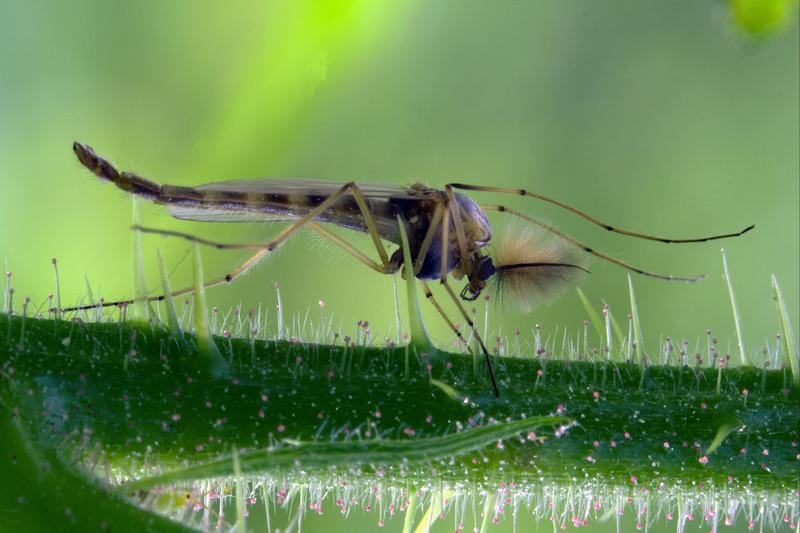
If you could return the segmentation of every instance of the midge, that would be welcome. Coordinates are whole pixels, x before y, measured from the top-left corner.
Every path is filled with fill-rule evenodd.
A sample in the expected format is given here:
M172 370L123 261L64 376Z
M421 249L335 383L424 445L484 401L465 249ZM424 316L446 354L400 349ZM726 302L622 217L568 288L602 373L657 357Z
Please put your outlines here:
M255 249L255 253L226 275L205 283L208 287L230 282L251 268L301 229L311 229L375 271L386 274L398 273L404 260L401 248L388 252L384 242L400 245L399 219L404 225L408 237L415 275L421 282L426 296L458 338L466 343L464 337L433 296L427 281L438 279L466 323L470 326L484 356L495 394L499 394L488 351L469 314L448 281L449 276L466 282L459 294L462 300L475 300L490 282L501 301L527 312L540 301L551 300L587 272L587 260L591 255L634 272L663 280L694 282L705 276L680 277L647 271L595 250L543 222L502 205L478 203L457 191L478 191L510 194L537 199L567 210L609 231L628 236L665 243L692 243L739 236L752 229L752 225L736 233L686 239L664 238L612 226L560 201L526 190L452 183L439 190L418 183L408 186L345 183L300 179L266 179L223 181L194 187L161 185L130 172L121 172L87 145L76 142L72 146L80 162L97 176L128 192L168 206L171 216L185 220L217 222L290 221L289 225L268 243L218 243L176 231L136 227L141 231L178 237L222 249ZM377 252L377 262L325 227L329 224L369 234ZM492 247L488 247L493 235L486 211L500 212L519 221ZM176 296L192 292L192 287L171 293ZM134 302L126 300L103 303L107 306ZM150 301L162 300L164 295L148 297ZM72 307L64 311L94 307Z

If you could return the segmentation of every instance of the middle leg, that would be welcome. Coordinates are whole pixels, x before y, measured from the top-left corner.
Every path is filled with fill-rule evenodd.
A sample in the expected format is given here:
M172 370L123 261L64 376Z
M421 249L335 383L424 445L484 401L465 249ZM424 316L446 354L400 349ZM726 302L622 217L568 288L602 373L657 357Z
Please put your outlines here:
M484 342L473 321L447 282L448 272L447 266L449 250L449 224L451 212L451 208L448 201L443 218L441 261L440 282L446 290L458 308L463 318L472 330L477 341L484 356L495 396L499 398L500 394L490 356ZM461 257L460 262L466 261L467 258ZM444 316L444 311L439 312ZM458 225L460 219L455 223Z

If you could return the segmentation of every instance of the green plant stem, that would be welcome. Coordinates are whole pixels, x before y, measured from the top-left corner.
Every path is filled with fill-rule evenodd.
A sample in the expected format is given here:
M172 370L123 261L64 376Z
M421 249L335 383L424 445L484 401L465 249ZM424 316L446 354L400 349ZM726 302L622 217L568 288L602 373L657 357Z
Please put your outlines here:
M31 439L43 451L78 445L68 436L91 429L91 441L100 444L113 472L136 477L150 475L150 468L130 458L142 454L161 469L214 460L232 449L263 449L284 440L335 442L356 430L363 440L366 432L395 441L436 438L495 420L501 421L558 414L577 421L579 425L555 439L551 429L534 438L506 438L502 446L482 450L479 462L471 452L455 458L452 450L442 452L452 466L438 470L438 477L455 480L511 479L533 482L543 476L553 481L587 477L608 482L627 480L634 474L640 483L673 485L699 482L779 491L797 485L798 399L787 391L783 371L762 371L750 367L722 369L720 395L716 395L717 370L650 366L642 387L639 365L550 360L544 367L536 357L500 360L499 370L504 387L501 402L474 379L471 357L452 353L413 364L410 379L403 378L404 350L259 342L254 357L250 341L232 340L231 378L219 380L189 364L197 355L195 347L182 348L166 330L133 324L88 324L27 319L25 347L18 346L23 319L1 316L0 332L10 331L10 337L0 338L4 402L30 422ZM739 419L747 431L731 433L703 463L702 454L719 433L720 419ZM429 465L397 470L397 480L429 475ZM429 381L429 374L459 392L460 402ZM388 466L405 464L405 451L380 458ZM6 394L11 389L27 391L23 403ZM546 373L534 392L534 384L538 369ZM316 466L327 473L324 451ZM120 362L134 352L126 372ZM433 450L429 460L441 460Z

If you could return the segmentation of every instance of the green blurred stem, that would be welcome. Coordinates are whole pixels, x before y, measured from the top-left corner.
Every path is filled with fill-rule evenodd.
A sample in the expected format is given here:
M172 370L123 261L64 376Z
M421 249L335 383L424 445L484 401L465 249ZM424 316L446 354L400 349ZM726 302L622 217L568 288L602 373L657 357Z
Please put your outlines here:
M190 530L174 522L130 504L96 479L88 478L71 465L65 457L59 455L57 447L43 446L36 438L27 412L21 408L16 394L25 392L7 384L2 389L0 401L0 477L3 481L3 494L0 501L0 531L38 532L67 531L110 531L138 533L144 531L185 532Z

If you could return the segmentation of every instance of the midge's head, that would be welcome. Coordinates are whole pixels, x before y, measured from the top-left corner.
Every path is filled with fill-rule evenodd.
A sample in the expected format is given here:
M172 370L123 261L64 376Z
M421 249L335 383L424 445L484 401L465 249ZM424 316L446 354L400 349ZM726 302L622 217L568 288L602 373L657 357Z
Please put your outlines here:
M495 275L497 271L493 263L492 257L488 256L479 255L474 262L470 271L467 275L468 283L463 289L460 294L461 298L468 301L475 301L485 287L488 280Z
M466 239L470 245L470 258L459 268L468 282L460 293L462 300L475 301L488 285L503 304L524 311L529 311L537 304L554 300L569 286L578 282L587 271L588 255L581 248L562 238L546 224L537 221L537 224L510 224L500 234L494 235L486 214L475 201L456 192L455 197L457 202ZM458 247L454 241L450 249L455 251ZM453 239L454 230L449 233Z
M468 283L461 292L461 298L471 301L477 299L487 285L503 305L527 312L540 303L550 303L571 286L578 283L587 272L589 255L579 247L547 231L544 227L515 225L511 224L496 237L488 255L479 252L470 263L470 268L466 275Z

